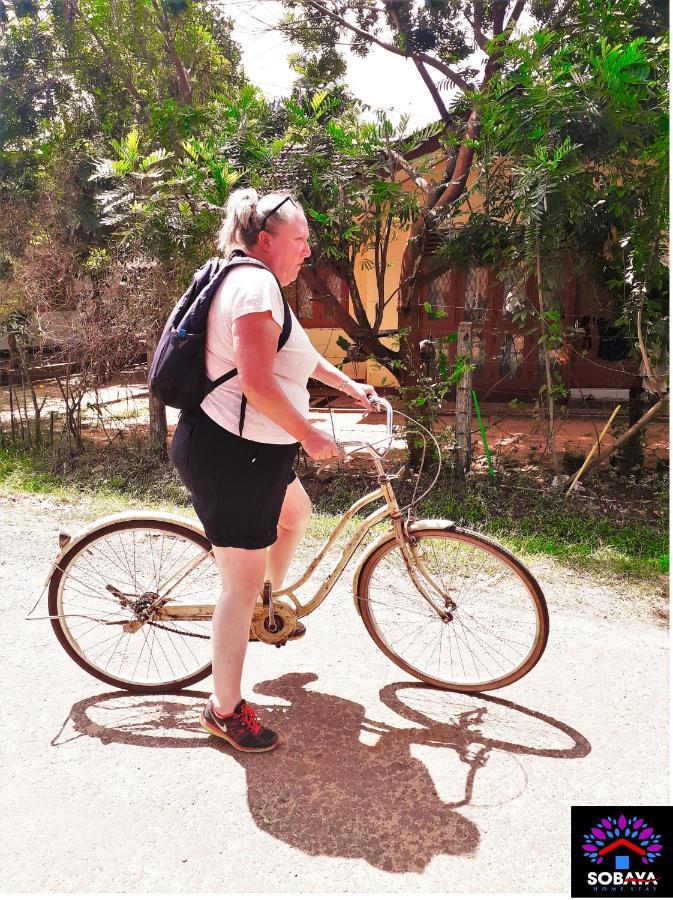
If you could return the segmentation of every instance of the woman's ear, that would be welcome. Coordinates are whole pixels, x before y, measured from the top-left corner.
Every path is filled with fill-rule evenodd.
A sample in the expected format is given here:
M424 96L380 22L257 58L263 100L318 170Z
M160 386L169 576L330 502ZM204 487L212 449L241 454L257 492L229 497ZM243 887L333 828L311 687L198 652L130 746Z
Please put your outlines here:
M268 251L270 248L270 234L266 231L261 231L258 236L257 243L258 247L264 251Z

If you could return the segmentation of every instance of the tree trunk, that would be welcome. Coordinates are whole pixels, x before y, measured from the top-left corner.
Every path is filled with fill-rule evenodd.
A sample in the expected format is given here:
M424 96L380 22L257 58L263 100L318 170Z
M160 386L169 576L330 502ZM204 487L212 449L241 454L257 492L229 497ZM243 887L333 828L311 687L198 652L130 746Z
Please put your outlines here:
M388 369L392 374L397 375L395 368L391 363L399 358L399 353L391 350L381 343L374 329L365 329L360 322L356 321L332 293L322 277L312 266L304 266L301 271L301 278L312 294L325 304L326 308L331 310L337 327L342 329L354 343L359 342L366 353L373 355L380 364Z
M8 370L8 385L9 393L10 415L10 426L13 445L16 441L16 429L14 415L14 401L13 396L14 392L13 381L11 370Z
M422 406L417 402L423 393L422 380L425 367L420 348L421 332L418 320L420 316L417 302L412 310L399 310L400 346L401 368L394 371L399 383L399 392L407 414L431 431L439 410L432 409L432 401L429 396ZM408 464L411 469L418 469L423 459L424 443L422 436L418 434L409 434L408 441L409 458Z
M34 448L36 452L42 446L41 414L47 398L46 393L41 403L39 403L32 376L30 370L30 363L25 356L24 350L21 354L22 371L25 373L25 377L30 391L33 406L34 418L33 427L34 425Z
M166 413L166 409L163 403L150 392L149 397L149 440L150 448L159 458L164 460L168 459L167 441L168 435ZM151 364L156 346L156 338L148 342L147 354L148 370Z
M617 468L621 475L630 475L636 472L642 473L644 462L643 431L639 431L626 441L617 456ZM643 414L643 405L644 393L641 386L637 385L629 388L629 427L633 426L639 421Z
M640 432L657 414L664 411L670 396L666 394L631 427L624 434L619 437L613 445L602 452L591 460L585 472L610 458L617 449Z
M30 424L27 407L26 382L26 370L24 366L23 358L21 359L21 371L20 369L21 379L22 397L23 405L23 414L25 421L25 439L29 448L33 446L32 431ZM19 401L19 409L21 405Z
M151 0L158 18L158 28L162 35L165 48L175 72L180 101L186 105L192 105L192 90L188 74L175 46L174 37L171 33L169 20L158 0Z
M545 365L548 407L548 444L551 452L554 469L559 487L561 482L561 467L556 447L555 424L555 405L553 389L554 387L551 369L551 363L549 355L549 350L546 339L547 331L545 316L545 307L544 292L542 284L542 273L541 256L538 251L537 258L537 280L542 339Z
M472 370L468 365L462 373L456 388L455 419L456 455L456 462L455 469L459 477L463 478L470 472L471 462L472 386ZM461 322L458 328L456 356L472 360L472 322Z

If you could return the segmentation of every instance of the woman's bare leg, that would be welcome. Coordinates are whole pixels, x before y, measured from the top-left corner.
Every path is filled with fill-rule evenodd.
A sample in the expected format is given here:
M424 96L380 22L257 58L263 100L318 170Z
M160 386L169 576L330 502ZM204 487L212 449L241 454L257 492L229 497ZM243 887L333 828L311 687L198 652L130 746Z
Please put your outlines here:
M267 552L267 548L253 550L213 547L214 556L220 572L222 588L212 619L212 647L214 692L211 698L217 715L226 715L230 714L241 699L241 679L244 660L248 644L250 625L255 602L263 585Z
M311 502L299 479L295 478L287 487L278 525L278 536L276 542L267 549L265 580L270 580L274 590L282 587L292 559L297 548L303 539L311 514Z

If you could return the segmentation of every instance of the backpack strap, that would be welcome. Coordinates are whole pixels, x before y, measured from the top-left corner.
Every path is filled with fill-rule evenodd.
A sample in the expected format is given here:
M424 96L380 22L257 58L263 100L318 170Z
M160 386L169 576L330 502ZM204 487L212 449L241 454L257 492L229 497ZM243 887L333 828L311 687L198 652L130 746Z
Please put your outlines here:
M283 325L278 340L276 353L280 351L287 342L291 333L292 325L291 311L288 303L282 292L280 284L276 278L283 302L284 314ZM270 271L264 264L245 256L241 250L235 250L230 257L225 271L238 265L255 265ZM234 368L213 381L208 381L204 397L211 393L214 389L238 374L238 369ZM242 393L239 418L239 436L242 436L247 404L247 397Z

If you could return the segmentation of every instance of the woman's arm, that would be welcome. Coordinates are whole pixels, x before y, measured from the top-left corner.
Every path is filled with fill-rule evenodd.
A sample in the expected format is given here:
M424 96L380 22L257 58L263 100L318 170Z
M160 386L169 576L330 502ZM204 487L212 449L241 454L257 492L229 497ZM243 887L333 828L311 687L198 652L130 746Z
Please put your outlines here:
M339 390L359 402L368 409L374 409L370 400L376 400L376 391L371 385L355 382L321 356L321 358L311 377Z
M280 327L269 312L245 314L234 320L232 328L234 359L238 372L241 389L251 404L300 442L311 457L317 459L340 455L340 450L328 435L310 425L289 401L273 373L273 367L276 356Z

